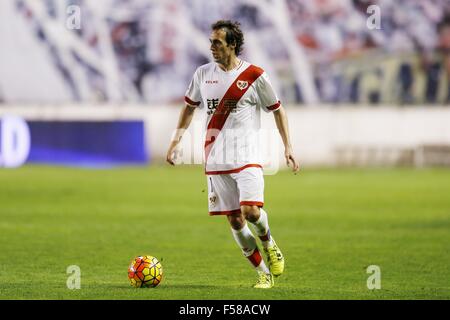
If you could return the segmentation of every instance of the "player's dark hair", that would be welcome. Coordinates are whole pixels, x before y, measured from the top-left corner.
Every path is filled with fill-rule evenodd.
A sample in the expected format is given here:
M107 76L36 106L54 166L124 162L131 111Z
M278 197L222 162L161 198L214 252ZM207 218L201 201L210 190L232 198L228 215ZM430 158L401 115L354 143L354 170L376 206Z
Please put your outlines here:
M226 37L225 39L228 45L235 45L235 53L237 57L242 51L242 47L244 43L244 37L242 32L240 28L240 23L236 21L235 22L228 20L220 20L211 25L212 30L216 30L223 29L226 33Z

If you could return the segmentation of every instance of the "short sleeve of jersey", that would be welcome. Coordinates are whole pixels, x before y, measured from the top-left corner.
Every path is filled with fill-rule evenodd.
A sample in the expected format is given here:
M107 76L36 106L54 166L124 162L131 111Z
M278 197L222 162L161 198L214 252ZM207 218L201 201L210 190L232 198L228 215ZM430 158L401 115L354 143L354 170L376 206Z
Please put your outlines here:
M280 106L280 102L271 84L268 76L265 71L258 79L255 86L256 92L258 96L259 102L263 110L267 112L271 112L277 110Z
M192 80L191 81L185 94L185 102L190 105L196 107L201 107L202 105L202 99L200 89L200 74L199 69L197 69L193 76Z

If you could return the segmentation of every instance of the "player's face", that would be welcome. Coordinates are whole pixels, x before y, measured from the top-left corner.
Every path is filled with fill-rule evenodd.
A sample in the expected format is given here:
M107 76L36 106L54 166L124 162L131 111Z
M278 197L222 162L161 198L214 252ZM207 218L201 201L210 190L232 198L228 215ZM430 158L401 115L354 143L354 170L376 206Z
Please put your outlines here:
M213 30L210 37L210 49L215 62L225 64L229 61L231 56L234 52L234 46L227 44L226 39L226 32L221 29L217 30Z

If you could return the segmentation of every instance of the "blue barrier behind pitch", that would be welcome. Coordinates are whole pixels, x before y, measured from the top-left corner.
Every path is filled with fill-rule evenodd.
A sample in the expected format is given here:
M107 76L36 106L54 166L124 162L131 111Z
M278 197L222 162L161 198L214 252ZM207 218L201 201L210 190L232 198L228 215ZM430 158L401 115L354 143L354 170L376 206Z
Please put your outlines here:
M150 151L146 150L144 126L143 121L59 121L29 121L28 124L30 129L31 143L30 153L27 161L33 163L40 163L95 167L107 167L119 165L126 165L147 164L150 159Z

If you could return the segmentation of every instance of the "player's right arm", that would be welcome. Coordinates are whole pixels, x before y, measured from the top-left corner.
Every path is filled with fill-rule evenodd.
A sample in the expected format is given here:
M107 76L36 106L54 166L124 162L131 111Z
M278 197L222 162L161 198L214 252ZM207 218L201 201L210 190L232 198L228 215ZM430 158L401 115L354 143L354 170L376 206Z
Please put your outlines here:
M189 126L193 117L196 107L186 104L184 108L181 110L176 131L167 151L166 161L172 165L176 165L174 162L177 156L177 147L182 138L185 131Z

